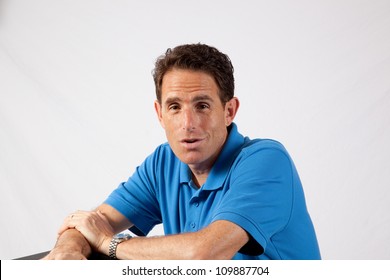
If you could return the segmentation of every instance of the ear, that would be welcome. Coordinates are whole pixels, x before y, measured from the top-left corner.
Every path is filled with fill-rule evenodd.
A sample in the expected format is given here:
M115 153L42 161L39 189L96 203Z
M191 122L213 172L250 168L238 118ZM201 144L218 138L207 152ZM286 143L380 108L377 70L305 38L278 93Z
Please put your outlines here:
M228 126L232 123L235 117L238 110L240 104L238 98L234 97L232 99L228 101L225 105L225 125Z
M154 105L155 110L159 121L162 127L165 128L162 118L162 107L160 103L159 104L158 100L155 100Z

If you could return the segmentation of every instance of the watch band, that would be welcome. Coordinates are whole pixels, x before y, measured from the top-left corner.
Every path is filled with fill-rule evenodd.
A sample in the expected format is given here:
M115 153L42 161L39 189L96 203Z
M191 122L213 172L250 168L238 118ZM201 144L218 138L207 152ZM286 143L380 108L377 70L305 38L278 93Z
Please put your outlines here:
M119 243L118 242L116 238L114 237L111 241L109 245L109 257L113 259L117 259L116 254L116 250Z
M119 234L115 236L114 236L111 241L109 245L109 257L113 259L117 259L116 252L118 244L126 240L129 240L132 236L128 234Z

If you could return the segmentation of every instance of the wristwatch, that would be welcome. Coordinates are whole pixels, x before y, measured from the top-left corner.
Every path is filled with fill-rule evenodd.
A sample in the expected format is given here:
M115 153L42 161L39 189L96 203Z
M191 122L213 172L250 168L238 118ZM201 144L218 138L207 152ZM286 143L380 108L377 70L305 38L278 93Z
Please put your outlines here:
M109 245L109 257L113 259L117 259L116 254L117 246L122 242L128 240L132 238L133 237L129 234L128 234L121 233L114 236Z

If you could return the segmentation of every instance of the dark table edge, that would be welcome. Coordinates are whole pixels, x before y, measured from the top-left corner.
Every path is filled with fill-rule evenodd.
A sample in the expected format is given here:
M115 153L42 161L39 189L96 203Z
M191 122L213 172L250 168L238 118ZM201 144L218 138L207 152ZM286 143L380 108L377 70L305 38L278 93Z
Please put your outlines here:
M26 256L14 259L15 260L39 260L46 256L51 251L44 251L46 252L42 252L35 254ZM108 256L100 253L94 252L92 252L88 259L89 260L113 260Z

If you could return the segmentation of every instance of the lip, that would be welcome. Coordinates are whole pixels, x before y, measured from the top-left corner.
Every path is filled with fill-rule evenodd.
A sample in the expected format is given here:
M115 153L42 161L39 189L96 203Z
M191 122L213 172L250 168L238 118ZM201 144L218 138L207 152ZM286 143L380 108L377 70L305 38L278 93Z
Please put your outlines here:
M203 141L203 139L199 138L188 138L181 140L180 143L183 147L189 150L198 148L202 143Z

